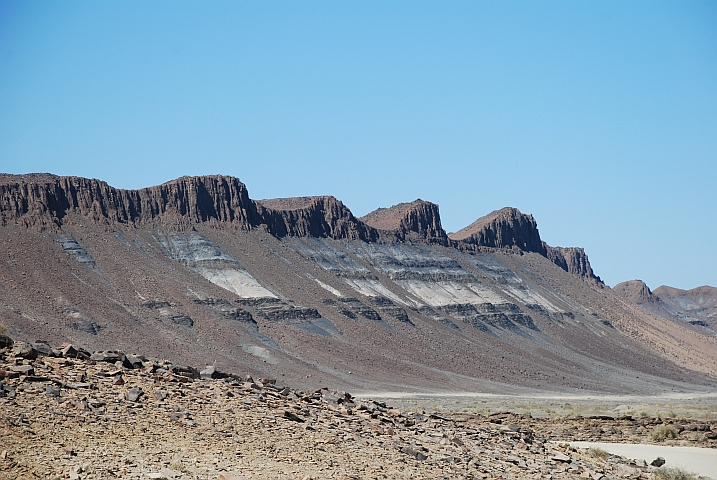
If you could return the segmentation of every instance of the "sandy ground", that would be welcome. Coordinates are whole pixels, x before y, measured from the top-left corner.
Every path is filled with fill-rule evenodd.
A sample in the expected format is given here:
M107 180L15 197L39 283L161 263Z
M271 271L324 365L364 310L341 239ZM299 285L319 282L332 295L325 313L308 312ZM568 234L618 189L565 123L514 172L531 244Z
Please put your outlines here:
M666 446L592 442L571 442L570 445L579 448L600 448L612 454L618 455L637 460L645 460L648 464L659 456L666 460L664 467L669 468L680 468L701 475L717 479L717 449L682 446Z
M573 416L608 415L617 417L628 415L639 417L686 418L704 420L717 420L717 392L676 392L652 396L610 395L568 395L561 393L539 392L527 392L514 395L501 395L484 393L464 392L409 393L399 392L360 392L355 395L360 398L382 399L395 406L416 411L462 413L475 413L486 414L503 411L527 414L537 418L549 418Z

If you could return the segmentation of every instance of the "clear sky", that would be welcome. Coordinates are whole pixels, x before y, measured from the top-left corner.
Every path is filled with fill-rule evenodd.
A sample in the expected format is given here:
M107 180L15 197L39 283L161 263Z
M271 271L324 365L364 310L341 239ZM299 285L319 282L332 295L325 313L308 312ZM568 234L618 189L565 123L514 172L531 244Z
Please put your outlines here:
M220 173L237 176L247 185L252 199L327 194L337 196L359 217L374 209L420 198L439 204L445 229L453 232L492 210L511 205L535 216L543 239L553 246L584 246L596 272L610 285L640 277L652 288L665 284L686 289L717 281L717 2L461 1L288 1L0 1L0 171L8 173L46 172L99 178L121 189L149 186L182 176Z

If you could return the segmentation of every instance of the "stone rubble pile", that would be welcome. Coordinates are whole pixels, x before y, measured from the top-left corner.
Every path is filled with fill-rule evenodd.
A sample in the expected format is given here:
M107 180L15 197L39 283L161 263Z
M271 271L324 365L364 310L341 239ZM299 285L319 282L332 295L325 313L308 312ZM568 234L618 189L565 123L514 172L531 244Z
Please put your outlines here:
M292 389L271 379L224 373L211 366L204 368L180 367L161 360L114 351L91 353L70 344L55 349L44 342L14 342L0 335L0 479L217 479L422 478L504 478L508 479L563 478L653 478L655 467L604 454L580 450L550 439L551 429L537 424L538 420L505 413L488 417L477 415L443 415L399 411L379 401L359 401L350 394L324 388L311 392Z

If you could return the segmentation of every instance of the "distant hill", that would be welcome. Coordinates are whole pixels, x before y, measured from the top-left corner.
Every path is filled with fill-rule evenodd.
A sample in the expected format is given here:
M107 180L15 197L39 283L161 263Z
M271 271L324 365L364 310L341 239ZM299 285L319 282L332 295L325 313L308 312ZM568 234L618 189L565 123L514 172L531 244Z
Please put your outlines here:
M641 280L633 280L616 285L613 290L622 297L645 308L650 311L680 324L693 326L695 331L717 336L717 288L709 286L698 287L690 290L683 290L667 286L660 286L653 292Z

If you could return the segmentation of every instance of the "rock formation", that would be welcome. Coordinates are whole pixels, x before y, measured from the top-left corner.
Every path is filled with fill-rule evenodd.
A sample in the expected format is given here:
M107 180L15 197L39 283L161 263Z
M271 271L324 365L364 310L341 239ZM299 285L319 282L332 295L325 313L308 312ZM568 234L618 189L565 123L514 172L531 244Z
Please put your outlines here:
M257 202L260 206L260 214L270 233L278 237L293 236L344 239L358 239L370 242L378 239L378 233L373 229L357 219L343 203L331 196L287 198L264 200Z
M618 284L613 287L613 291L619 296L628 301L639 304L651 303L655 303L659 302L659 298L653 294L653 293L645 283L641 280L631 280Z
M185 230L195 223L208 223L247 230L263 224L272 235L280 238L288 236L395 242L410 242L451 245L465 251L475 251L481 248L513 248L546 256L563 269L578 276L596 279L584 251L577 248L550 247L542 242L534 218L514 208L505 208L491 213L448 237L442 227L437 205L420 200L376 210L358 220L344 204L332 196L285 198L255 201L249 198L247 188L237 178L226 176L183 177L157 186L136 190L117 189L100 180L77 177L61 177L49 174L4 175L0 176L0 226L9 222L46 229L57 230L71 213L84 216L99 224L165 225Z
M706 332L717 337L717 287L704 286L689 290L683 290L667 286L658 287L653 293L642 280L632 280L615 285L612 290L625 300L639 305L647 310L679 324L691 326L695 331Z
M653 295L660 299L663 304L667 305L697 324L717 329L717 288L709 286L703 286L688 290L683 290L667 286L661 286L654 290Z
M496 212L448 240L441 226L438 207L423 200L384 209L359 219L333 196L253 201L237 178L216 176L182 178L158 186L137 190L118 190L98 180L38 175L0 177L0 239L4 261L0 263L0 323L21 340L71 341L94 350L138 348L180 362L195 363L208 356L217 368L249 368L275 376L286 375L311 388L322 385L385 388L401 377L403 384L420 388L502 390L507 383L538 389L650 393L676 385L711 385L717 341L620 301L612 292L562 271L587 276L592 271L580 249L550 249L541 242L534 218L509 208ZM596 363L614 365L615 371L596 367Z
M478 219L470 225L458 231L449 235L450 239L458 242L461 247L469 249L473 247L483 246L497 248L510 248L515 247L526 252L535 252L545 256L546 250L538 231L537 224L532 215L522 214L518 209L507 207L500 210L494 211L487 215Z
M383 232L383 236L389 241L410 241L434 243L447 245L447 236L441 225L438 205L418 199L413 202L399 204L389 208L380 208L359 219L367 225Z
M156 186L137 190L125 190L113 188L103 181L78 177L62 177L44 174L36 175L3 176L0 180L0 221L3 226L12 221L27 226L61 225L68 213L76 213L87 217L100 224L140 224L156 222L175 224L205 222L219 222L246 230L259 222L254 203L249 199L246 187L237 178L221 176L185 177Z
M599 283L603 282L594 273L589 262L588 257L583 248L575 247L552 247L544 243L547 258L564 270L577 276L597 280Z

